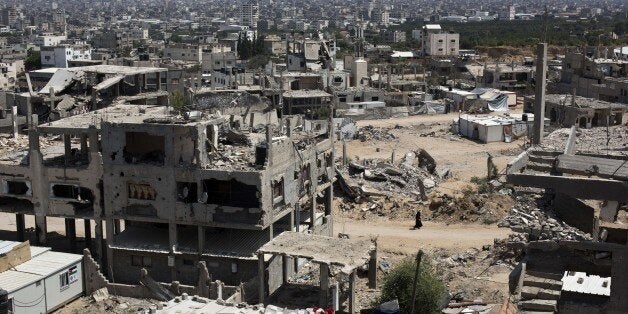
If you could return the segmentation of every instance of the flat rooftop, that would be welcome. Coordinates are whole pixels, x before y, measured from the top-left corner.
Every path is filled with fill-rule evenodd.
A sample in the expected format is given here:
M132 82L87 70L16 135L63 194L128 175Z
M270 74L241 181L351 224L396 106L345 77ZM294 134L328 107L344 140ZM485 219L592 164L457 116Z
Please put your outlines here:
M101 109L61 119L53 122L41 124L38 128L43 132L54 133L62 133L71 131L78 132L83 132L92 128L101 129L101 122L106 122L118 124L151 124L193 126L200 123L209 124L217 123L220 118L210 117L197 121L187 120L170 112L170 107L155 105L132 105L123 103L120 103Z
M349 273L355 269L364 265L370 260L370 255L372 251L376 250L375 244L369 239L347 239L301 233L299 232L286 231L262 246L258 251L258 253L283 255L308 259L315 263L326 264L332 266L341 266L343 273Z
M590 108L600 109L617 108L623 108L628 109L628 105L618 103L614 103L587 97L579 96L575 96L575 102L577 107ZM571 106L572 100L572 95L566 94L547 94L546 97L546 102L559 104L563 103L567 106ZM535 99L535 95L530 95L532 96L528 96L531 100Z
M114 74L131 75L164 72L168 71L168 68L146 67L133 67L129 66L109 65L91 65L87 66L83 66L66 68L47 68L38 70L30 71L33 73L44 73L53 74L62 69L67 71L76 73L79 72L85 72L103 74L109 74L116 75Z

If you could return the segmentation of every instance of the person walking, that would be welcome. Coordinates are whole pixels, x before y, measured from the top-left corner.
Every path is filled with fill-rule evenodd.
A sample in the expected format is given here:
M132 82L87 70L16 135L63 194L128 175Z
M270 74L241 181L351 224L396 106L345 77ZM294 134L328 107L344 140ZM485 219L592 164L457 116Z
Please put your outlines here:
M415 214L415 222L414 229L420 229L423 225L421 219L421 214L420 210L417 210Z

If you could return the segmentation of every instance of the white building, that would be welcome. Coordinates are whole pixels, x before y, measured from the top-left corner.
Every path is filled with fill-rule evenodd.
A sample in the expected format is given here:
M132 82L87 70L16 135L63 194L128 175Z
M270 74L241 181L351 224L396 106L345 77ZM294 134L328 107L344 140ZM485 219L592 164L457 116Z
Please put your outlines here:
M0 90L10 90L14 89L17 81L17 77L18 73L22 73L25 71L24 66L24 60L14 60L16 61L0 62Z
M91 60L91 47L83 45L74 45L72 46L68 45L66 46L44 47L41 50L41 61L42 67L47 67L68 68L68 61L76 61Z
M61 42L67 39L67 36L63 35L41 35L43 36L38 36L34 39L33 43L37 46L42 47L46 47L57 46L61 44Z
M50 248L36 247L29 247L26 242L22 243L10 241L0 241L0 254L14 254L24 257L24 253L27 254L28 260L7 270L0 272L0 287L8 292L8 307L9 313L17 314L40 313L50 313L82 295L84 291L82 260L82 255L54 252Z
M257 0L243 0L241 7L241 11L240 20L242 24L251 28L257 28L257 23L259 19L259 4Z
M164 48L163 54L163 58L175 60L188 61L196 62L200 63L202 60L203 46L199 45L189 44L173 44L168 46Z
M457 56L459 53L459 34L443 31L440 25L436 24L428 24L423 27L418 40L421 41L422 47L422 55L439 56Z

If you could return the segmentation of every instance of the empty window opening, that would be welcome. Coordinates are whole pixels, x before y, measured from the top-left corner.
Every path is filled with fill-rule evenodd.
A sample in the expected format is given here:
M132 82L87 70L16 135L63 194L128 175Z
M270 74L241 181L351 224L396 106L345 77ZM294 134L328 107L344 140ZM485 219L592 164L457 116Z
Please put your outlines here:
M234 274L238 272L238 264L236 263L231 263L231 272Z
M165 136L160 136L152 135L145 132L128 132L125 134L126 140L126 144L124 148L124 158L127 163L145 163L163 165L165 156Z
M185 203L194 203L198 201L197 192L197 183L191 182L177 182L177 201Z
M283 203L284 197L284 179L282 178L279 180L273 181L272 184L272 190L273 204L275 205Z
M157 195L157 194L154 188L148 184L144 184L128 183L128 196L130 199L147 200L155 200Z
M59 184L53 184L51 188L53 197L57 198L70 199L88 202L93 200L93 193L89 189L83 188L77 185Z
M194 261L189 259L183 259L183 265L188 266L194 266Z
M3 191L5 194L16 195L32 195L31 186L30 182L26 181L13 181L3 180Z
M248 185L237 181L234 179L227 181L213 179L203 180L203 202L210 204L238 207L253 208L259 207L258 191L256 186L252 185Z
M141 267L148 267L148 268L152 267L152 261L151 257L145 256L132 255L131 258L131 264L132 266Z

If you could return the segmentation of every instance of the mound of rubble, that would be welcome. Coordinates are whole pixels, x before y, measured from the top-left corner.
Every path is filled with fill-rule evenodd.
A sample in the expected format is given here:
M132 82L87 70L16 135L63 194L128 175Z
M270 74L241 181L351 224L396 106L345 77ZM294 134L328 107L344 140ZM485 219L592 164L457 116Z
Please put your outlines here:
M476 194L466 195L459 197L453 197L446 194L434 196L430 202L429 207L432 219L442 221L453 223L460 222L477 222L487 224L491 224L496 223L507 214L508 210L513 205L513 200L511 196L497 193L495 194Z
M375 159L364 159L357 162L350 162L344 167L337 171L340 186L347 196L356 200L366 197L375 196L382 196L403 195L415 198L419 200L425 200L429 192L434 189L439 181L448 174L447 170L437 170L435 161L426 151L422 150L416 152L409 152L398 165L389 160Z
M591 240L591 235L569 225L556 218L556 215L549 209L543 210L532 204L528 201L524 201L524 197L517 197L517 203L511 210L509 215L502 220L498 225L500 227L509 227L514 231L528 235L528 241L547 240L562 241L560 240L582 241Z
M599 127L587 129L579 129L576 131L575 150L598 151L607 151L611 150L628 152L628 124L624 124L605 128ZM543 146L563 150L570 133L570 128L561 128L551 133L543 139Z
M396 139L396 136L387 129L383 128L377 128L371 125L369 125L360 128L355 134L355 138L363 142L371 140L376 140L380 141L385 140L391 140Z

